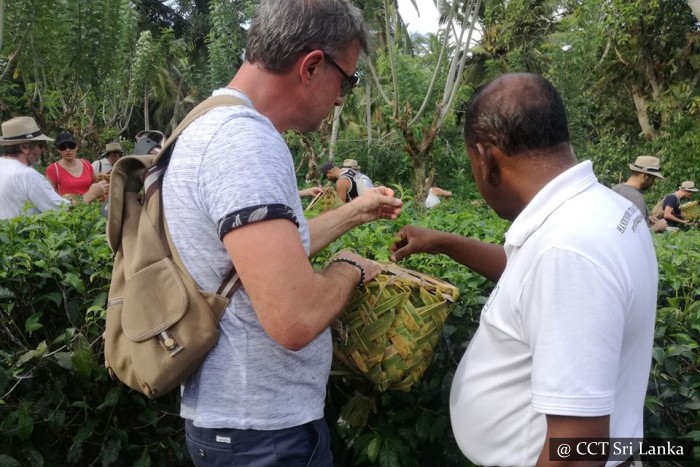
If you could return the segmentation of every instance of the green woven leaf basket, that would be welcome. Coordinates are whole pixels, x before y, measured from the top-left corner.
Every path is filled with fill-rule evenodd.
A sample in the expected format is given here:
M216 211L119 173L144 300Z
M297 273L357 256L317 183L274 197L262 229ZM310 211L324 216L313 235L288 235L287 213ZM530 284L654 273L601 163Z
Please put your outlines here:
M368 380L378 392L382 392L388 389L404 391L409 391L412 385L420 379L432 360L433 352L442 331L443 326L452 306L459 294L458 289L450 284L394 264L381 264L383 272L367 284L363 290L357 290L348 306L334 325L334 375L359 376Z
M700 206L698 201L692 201L680 206L681 212L685 219L693 221L697 221L700 220Z

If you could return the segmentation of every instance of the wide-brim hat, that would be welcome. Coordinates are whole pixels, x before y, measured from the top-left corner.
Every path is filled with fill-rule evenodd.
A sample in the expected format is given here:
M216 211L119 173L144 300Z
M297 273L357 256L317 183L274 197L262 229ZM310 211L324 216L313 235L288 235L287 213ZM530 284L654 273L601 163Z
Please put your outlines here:
M9 146L22 143L38 141L54 141L53 139L43 134L33 118L24 117L16 117L2 123L1 127L2 135L0 138L0 146Z
M124 151L122 147L119 142L114 142L106 144L105 148L100 157L106 157L106 155L112 152L117 152L122 154L123 156L124 152Z
M679 187L680 190L682 190L690 192L699 192L698 188L695 187L695 183L692 181L684 181Z
M664 178L660 172L660 161L658 158L651 156L640 156L635 160L634 164L628 164L631 171L648 174L659 178L664 180Z
M360 167L357 161L358 160L350 159L346 159L343 161L342 168L360 169Z

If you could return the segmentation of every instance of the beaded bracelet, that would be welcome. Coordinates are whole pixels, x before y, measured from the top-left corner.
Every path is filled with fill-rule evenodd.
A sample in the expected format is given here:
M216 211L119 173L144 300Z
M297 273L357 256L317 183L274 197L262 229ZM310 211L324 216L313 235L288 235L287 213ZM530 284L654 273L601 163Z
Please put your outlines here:
M362 265L355 261L351 259L343 257L338 257L331 260L331 263L343 262L352 265L356 267L360 270L360 280L356 288L363 288L365 284L365 271Z

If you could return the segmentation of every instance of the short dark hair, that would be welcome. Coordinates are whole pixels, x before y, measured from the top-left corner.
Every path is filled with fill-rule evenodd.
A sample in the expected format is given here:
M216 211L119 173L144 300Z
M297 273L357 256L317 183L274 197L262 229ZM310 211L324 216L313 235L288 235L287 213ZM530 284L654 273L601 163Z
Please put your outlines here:
M358 41L363 52L368 53L368 35L363 19L361 11L346 0L261 0L248 32L245 59L251 63L259 64L268 71L274 73L283 73L289 70L297 58L307 49L319 49L334 57L339 57L352 42Z
M468 104L465 115L464 136L467 146L473 147L478 143L486 142L496 146L507 154L514 155L525 151L553 147L570 140L566 112L561 97L551 83L540 75L525 73L501 76L484 87L477 90Z

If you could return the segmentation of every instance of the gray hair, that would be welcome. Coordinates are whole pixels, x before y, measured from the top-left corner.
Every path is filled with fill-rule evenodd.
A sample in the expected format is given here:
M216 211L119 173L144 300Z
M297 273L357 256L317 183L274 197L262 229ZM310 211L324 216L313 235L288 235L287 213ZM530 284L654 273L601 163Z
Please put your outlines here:
M249 30L245 58L251 63L256 63L273 73L283 73L289 70L301 53L308 50L319 49L336 58L343 54L350 44L357 40L363 52L368 53L368 36L361 11L346 0L261 0Z

